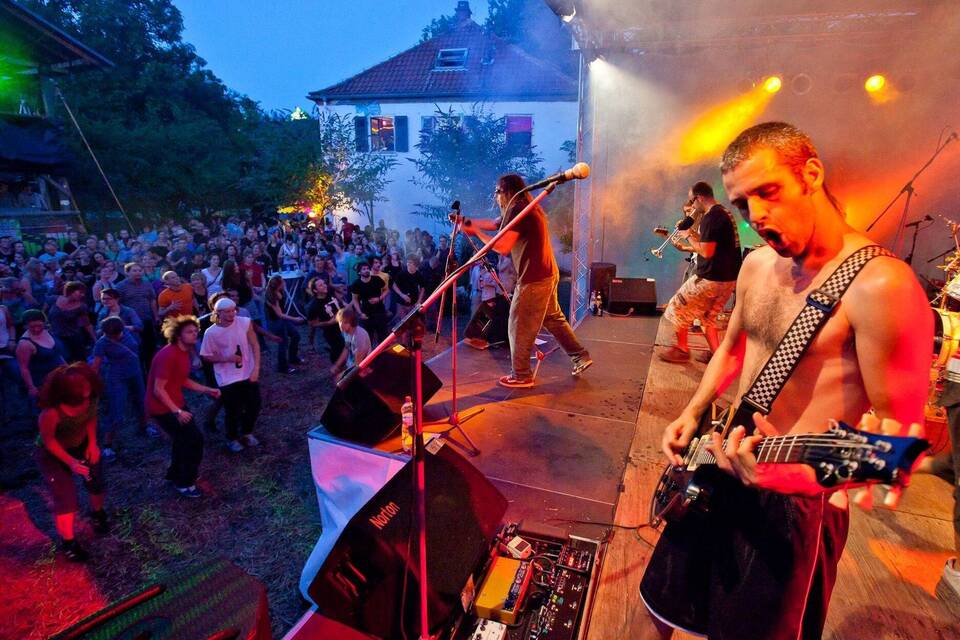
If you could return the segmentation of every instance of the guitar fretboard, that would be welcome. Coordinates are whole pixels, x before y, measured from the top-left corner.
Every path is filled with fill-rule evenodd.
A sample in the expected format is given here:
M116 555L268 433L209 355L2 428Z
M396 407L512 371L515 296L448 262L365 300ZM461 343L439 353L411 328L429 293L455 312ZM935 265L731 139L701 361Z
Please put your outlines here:
M780 436L770 436L763 439L754 451L757 461L761 463L798 463L807 462L813 457L842 449L875 448L872 445L838 437L830 432L820 434L796 434ZM708 465L715 464L716 460L712 452L705 447L713 440L706 434L698 442L688 462L693 465ZM723 440L723 446L727 446L727 440Z

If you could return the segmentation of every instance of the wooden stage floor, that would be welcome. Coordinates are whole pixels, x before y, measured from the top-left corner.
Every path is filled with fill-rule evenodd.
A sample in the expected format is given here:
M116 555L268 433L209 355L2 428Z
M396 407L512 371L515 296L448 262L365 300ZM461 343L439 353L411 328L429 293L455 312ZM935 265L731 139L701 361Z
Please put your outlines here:
M896 510L876 509L869 513L852 507L850 535L842 558L823 637L832 640L943 640L960 638L960 611L952 611L935 596L935 589L945 560L952 555L952 493L950 485L932 476L916 476ZM679 412L699 381L704 365L696 363L678 365L665 363L654 357L650 362L636 426L615 515L615 523L630 527L647 521L651 491L665 463L658 446L662 430ZM589 640L617 640L637 637L636 617L646 615L637 589L657 534L651 530L614 529L611 536L589 632ZM668 325L661 321L656 344L669 344L671 339ZM674 637L694 637L678 633Z

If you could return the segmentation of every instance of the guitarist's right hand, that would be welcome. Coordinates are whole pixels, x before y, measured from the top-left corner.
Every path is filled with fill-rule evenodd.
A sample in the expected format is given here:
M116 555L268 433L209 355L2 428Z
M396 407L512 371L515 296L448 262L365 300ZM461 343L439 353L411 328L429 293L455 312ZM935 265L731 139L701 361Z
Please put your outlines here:
M694 416L684 413L665 428L661 442L662 450L672 465L683 465L683 459L680 454L686 449L698 428L698 419Z

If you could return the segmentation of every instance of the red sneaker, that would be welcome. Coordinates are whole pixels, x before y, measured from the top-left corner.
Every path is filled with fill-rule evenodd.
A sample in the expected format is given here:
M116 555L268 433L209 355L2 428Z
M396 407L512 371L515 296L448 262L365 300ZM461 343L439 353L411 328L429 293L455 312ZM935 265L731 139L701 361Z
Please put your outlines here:
M512 375L502 376L498 381L498 385L509 388L530 388L534 386L534 382L533 379L519 379Z

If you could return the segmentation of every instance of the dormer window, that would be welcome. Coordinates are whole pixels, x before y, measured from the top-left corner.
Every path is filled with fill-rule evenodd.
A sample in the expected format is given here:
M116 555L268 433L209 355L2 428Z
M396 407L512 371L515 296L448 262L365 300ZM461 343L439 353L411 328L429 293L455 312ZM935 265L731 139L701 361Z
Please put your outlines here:
M456 49L439 49L437 56L435 70L462 70L466 68L466 64L468 48L458 48Z

